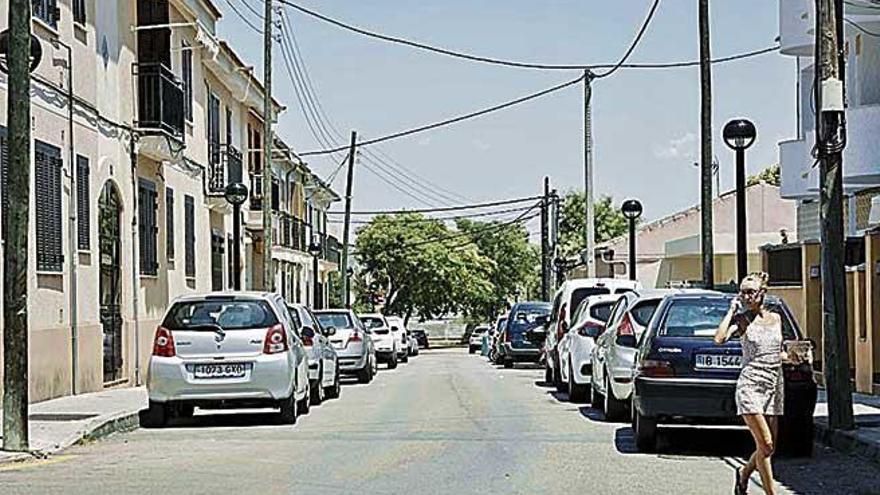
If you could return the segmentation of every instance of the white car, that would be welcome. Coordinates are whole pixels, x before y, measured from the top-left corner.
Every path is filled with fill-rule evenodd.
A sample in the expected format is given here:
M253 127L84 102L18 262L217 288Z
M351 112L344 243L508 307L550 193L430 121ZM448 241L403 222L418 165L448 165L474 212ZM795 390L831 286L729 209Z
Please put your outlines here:
M481 350L482 346L483 339L489 329L488 327L476 327L472 332L469 339L469 353L473 354Z
M599 295L585 298L578 306L573 316L573 324L558 346L559 350L561 379L566 384L570 401L577 403L586 401L589 393L590 378L592 374L592 352L596 344L596 339L605 331L605 326L613 306L621 295Z
M582 300L590 296L616 294L628 292L640 287L639 282L624 279L604 278L586 278L580 279L567 280L557 291L554 297L542 353L545 366L545 381L554 384L559 392L566 392L560 371L562 362L559 357L558 344L571 327L572 315Z
M314 315L323 328L334 328L335 332L330 336L330 342L336 351L341 373L356 376L359 383L365 384L371 382L377 372L378 364L373 337L370 332L352 310L348 309L315 310Z
M357 315L369 331L374 343L376 357L379 362L383 362L387 364L388 369L394 369L397 367L400 353L400 340L396 334L392 333L390 326L384 315L376 313L370 314Z
M278 294L266 293L235 292L184 296L172 302L155 334L152 354L149 361L147 384L149 407L144 416L144 423L149 426L164 426L169 418L192 416L194 408L237 407L279 407L281 420L286 423L295 423L298 413L307 413L310 405L309 362L307 354L284 300Z
M392 332L398 341L398 357L401 363L407 363L410 351L409 333L406 328L403 319L397 316L387 316L386 320Z
M307 307L301 304L288 305L288 309L308 354L309 358L309 374L312 405L319 405L327 398L338 398L341 390L340 379L340 372L337 353L329 339L337 330L333 327L324 328Z

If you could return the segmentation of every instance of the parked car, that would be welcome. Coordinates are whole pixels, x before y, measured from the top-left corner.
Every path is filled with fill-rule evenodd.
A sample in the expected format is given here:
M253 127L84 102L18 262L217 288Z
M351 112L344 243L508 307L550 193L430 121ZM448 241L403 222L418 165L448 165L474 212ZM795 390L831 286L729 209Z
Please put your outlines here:
M541 357L541 350L529 333L538 331L543 332L550 313L551 307L549 303L541 302L521 302L514 305L509 314L503 333L500 361L507 368L512 368L516 362L527 362L538 363Z
M622 295L598 295L585 298L578 306L572 318L572 325L559 344L559 350L561 379L567 389L570 402L584 402L589 398L590 384L592 373L592 352L596 345L596 340L604 332L612 307ZM545 381L549 383L552 378L549 373L549 369L545 369Z
M398 362L400 353L400 341L396 334L392 333L390 326L384 315L376 313L374 314L364 314L358 316L365 326L370 332L375 345L377 360L387 364L388 369L394 369L398 366Z
M338 358L340 373L348 375L355 375L360 383L369 383L377 373L378 361L373 336L370 331L352 311L347 309L315 310L314 315L323 328L334 328L335 332L330 337L330 342L336 351Z
M398 358L400 362L404 363L408 362L411 350L411 346L409 340L409 333L402 318L397 316L387 316L386 320L392 332L398 341Z
M663 298L671 294L694 292L688 289L649 289L630 292L621 296L611 311L606 329L597 340L592 356L593 368L590 382L591 400L592 406L604 411L606 420L612 421L624 418L629 407L632 393L632 379L635 362L636 346L650 320Z
M469 338L469 353L473 354L479 351L482 347L482 343L484 335L488 332L489 328L482 326L474 328Z
M307 352L284 301L279 295L268 293L235 292L184 296L173 301L156 331L148 369L147 386L150 408L144 413L144 422L149 426L163 426L171 416L192 416L194 408L253 407L280 407L280 419L286 423L295 423L298 414L308 412L310 406L309 363Z
M565 391L565 387L560 370L563 363L560 359L558 345L571 327L573 314L575 310L584 299L590 296L614 294L621 294L640 287L639 282L622 279L604 278L586 278L565 281L557 291L553 299L553 304L542 352L545 366L545 377L547 382L554 384L560 392Z
M679 294L666 297L656 311L637 350L632 414L637 446L642 451L655 450L658 424L684 422L695 424L738 423L734 396L736 383L741 369L741 342L734 338L723 345L715 345L713 339L715 331L730 306L731 295L705 294ZM813 417L817 394L811 360L797 365L783 364L785 390L784 415L780 420L779 449L798 455L810 456L812 452L814 433ZM781 317L785 342L806 340L786 304L776 297L767 296L764 303Z
M340 372L337 353L329 338L336 334L336 328L332 326L324 327L306 306L301 304L289 304L288 309L309 356L309 370L311 401L312 405L319 405L327 398L338 398L341 390L340 377Z
M422 329L411 329L411 334L412 338L416 341L418 347L421 348L428 349L429 345L428 336L426 331Z
M495 364L502 364L500 358L503 345L503 333L506 326L507 316L506 314L496 319L492 340L490 343L490 350L489 361Z

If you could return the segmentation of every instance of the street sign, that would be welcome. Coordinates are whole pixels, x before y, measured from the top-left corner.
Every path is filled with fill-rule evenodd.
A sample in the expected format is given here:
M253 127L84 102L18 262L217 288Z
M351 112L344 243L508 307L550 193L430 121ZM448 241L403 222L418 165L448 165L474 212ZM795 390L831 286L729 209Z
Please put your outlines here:
M39 65L41 61L43 53L42 46L37 36L31 35L30 46L30 71L33 72ZM7 56L8 52L9 36L8 29L0 33L0 70L4 73L8 74Z

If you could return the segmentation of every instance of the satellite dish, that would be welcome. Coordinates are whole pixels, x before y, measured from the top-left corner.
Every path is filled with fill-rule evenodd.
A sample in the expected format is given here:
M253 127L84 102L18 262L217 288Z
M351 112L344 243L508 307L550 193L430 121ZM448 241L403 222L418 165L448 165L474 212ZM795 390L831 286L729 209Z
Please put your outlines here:
M42 59L43 52L42 45L37 37L32 34L30 40L30 72L33 72L39 65ZM0 33L0 70L4 73L8 74L8 66L7 59L9 48L9 31L8 29Z

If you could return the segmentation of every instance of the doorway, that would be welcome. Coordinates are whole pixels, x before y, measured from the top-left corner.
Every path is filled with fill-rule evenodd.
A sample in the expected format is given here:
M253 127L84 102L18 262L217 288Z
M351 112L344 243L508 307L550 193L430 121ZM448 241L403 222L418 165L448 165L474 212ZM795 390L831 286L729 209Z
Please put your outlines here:
M99 240L100 256L99 293L100 313L103 335L103 379L106 384L122 379L123 373L121 294L121 201L118 189L111 181L107 181L103 187L99 201Z

